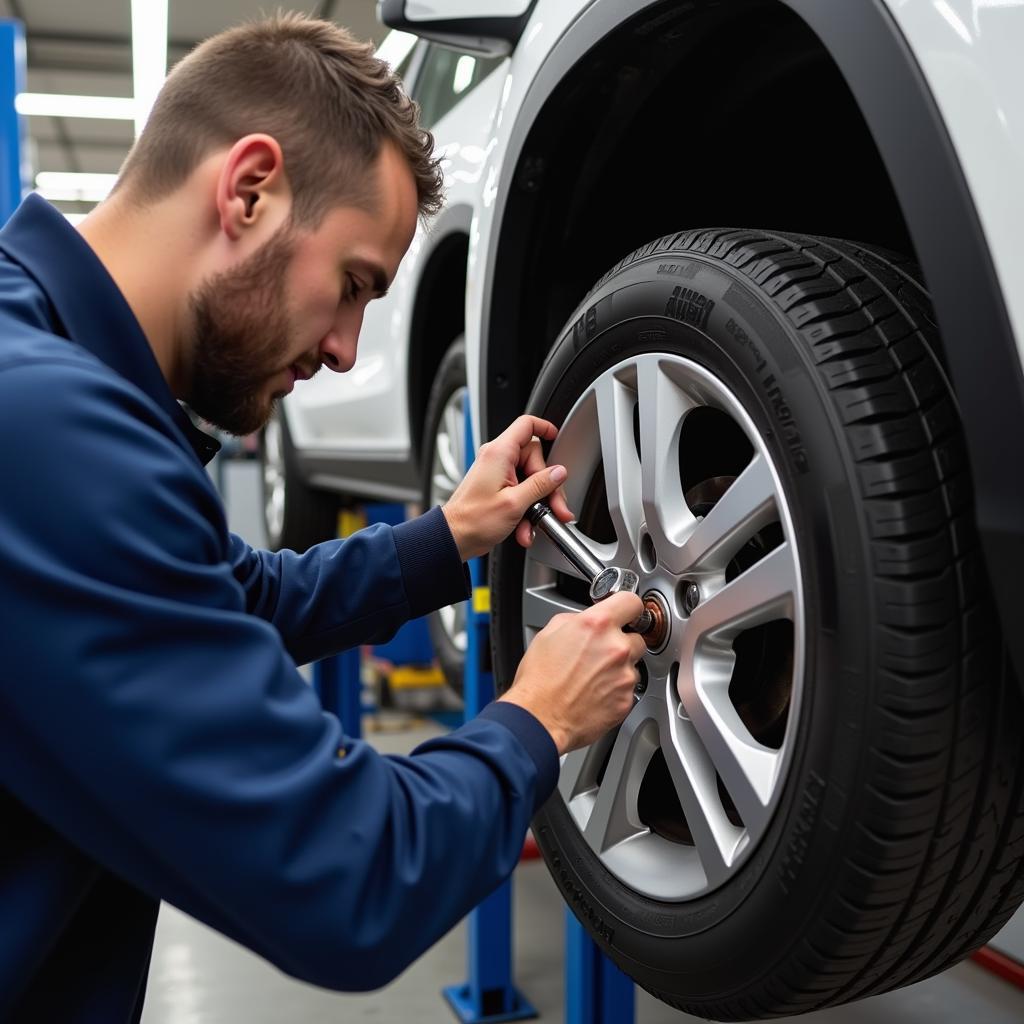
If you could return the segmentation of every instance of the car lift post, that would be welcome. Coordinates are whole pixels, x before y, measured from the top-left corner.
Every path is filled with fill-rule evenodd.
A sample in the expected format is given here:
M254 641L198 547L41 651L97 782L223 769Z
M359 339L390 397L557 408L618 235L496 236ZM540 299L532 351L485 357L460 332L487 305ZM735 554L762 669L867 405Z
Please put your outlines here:
M0 226L12 215L31 186L26 147L24 143L24 119L16 112L15 97L25 90L26 72L24 27L20 21L13 19L0 19L0 134L4 142L0 150Z
M337 715L345 735L354 739L362 739L362 712L361 650L359 646L313 663L313 685L324 709Z
M568 906L565 911L565 1024L632 1024L635 1016L635 989L632 980L615 966L598 948Z
M315 662L312 667L312 683L324 709L338 716L345 735L354 739L362 739L362 717L365 710L362 703L362 653L358 646ZM362 517L354 517L349 513L343 512L338 515L338 537L346 537L364 524Z
M467 918L467 980L464 984L445 987L441 992L459 1019L466 1024L478 1024L534 1018L539 1014L514 986L512 966L512 882L508 879L470 912ZM489 589L484 579L481 559L472 559L469 564L472 595L467 610L467 648L464 673L464 716L467 721L476 716L495 695L493 675L489 668ZM472 463L474 450L470 407L468 397L465 404L465 437L466 471Z

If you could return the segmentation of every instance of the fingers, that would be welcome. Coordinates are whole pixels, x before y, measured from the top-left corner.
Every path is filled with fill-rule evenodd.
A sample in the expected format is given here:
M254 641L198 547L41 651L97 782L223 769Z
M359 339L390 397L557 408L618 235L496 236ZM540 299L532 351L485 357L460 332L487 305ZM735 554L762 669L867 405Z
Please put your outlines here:
M567 473L564 466L555 465L533 474L519 484L509 489L510 493L522 515L530 505L550 495L565 480Z
M533 438L525 448L521 451L518 465L523 471L523 476L528 476L547 468L540 442L537 438Z
M566 500L563 487L559 487L548 496L549 504L556 516L561 522L566 523L574 521L576 517L570 509Z
M516 529L515 534L516 541L524 548L529 548L533 540L533 529L530 523L524 519L519 524Z
M529 477L542 471L547 468L540 442L535 437L523 452L520 462L524 477ZM559 520L563 522L571 522L575 518L570 510L562 487L558 487L556 490L547 495L550 506Z
M630 645L632 650L631 659L634 664L641 661L646 655L648 651L646 643L641 634L633 633L627 633L622 634L630 638Z
M552 441L557 435L557 428L548 420L525 414L518 417L495 439L495 443L512 443L521 449L529 445L534 436Z
M644 610L643 602L638 595L628 592L621 592L612 595L594 606L594 610L603 610L611 622L621 627L633 622Z

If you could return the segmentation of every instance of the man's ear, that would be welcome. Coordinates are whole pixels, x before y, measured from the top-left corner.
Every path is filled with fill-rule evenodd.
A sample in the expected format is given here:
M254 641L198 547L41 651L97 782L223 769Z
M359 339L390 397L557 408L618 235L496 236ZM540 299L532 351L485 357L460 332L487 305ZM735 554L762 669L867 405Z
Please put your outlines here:
M283 154L278 141L268 134L252 134L239 139L227 153L218 176L216 201L221 230L233 241L240 239L245 231L259 224L275 229L290 215L291 193L285 174Z

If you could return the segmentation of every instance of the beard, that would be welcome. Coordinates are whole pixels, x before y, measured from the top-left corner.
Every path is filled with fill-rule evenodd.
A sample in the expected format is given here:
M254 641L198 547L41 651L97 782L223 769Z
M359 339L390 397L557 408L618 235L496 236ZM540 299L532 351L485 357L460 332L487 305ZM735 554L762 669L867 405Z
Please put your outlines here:
M191 389L184 401L201 417L229 434L240 436L259 430L267 423L281 394L267 394L266 381L285 370L287 355L294 350L286 296L286 275L294 249L294 236L288 224L278 230L262 247L236 267L207 279L190 297L193 335L190 348L193 353Z

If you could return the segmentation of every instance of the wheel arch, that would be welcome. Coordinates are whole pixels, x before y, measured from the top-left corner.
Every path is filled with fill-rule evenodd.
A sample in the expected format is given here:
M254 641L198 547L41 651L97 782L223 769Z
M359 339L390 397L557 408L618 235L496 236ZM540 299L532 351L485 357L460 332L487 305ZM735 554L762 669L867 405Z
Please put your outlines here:
M1003 616L1009 614L1024 565L1024 483L1006 472L1006 465L1024 465L1024 382L1010 323L974 204L939 111L911 52L881 0L858 4L797 0L746 0L734 4L596 0L552 49L529 89L509 138L486 257L478 383L482 432L492 437L521 410L550 342L599 276L634 248L674 229L715 225L773 228L866 241L916 255L932 292L950 373L965 422L981 536ZM1024 677L1024 637L1009 632L1019 676ZM683 164L668 161L682 143Z
M411 453L418 472L422 453L424 421L434 376L451 341L465 330L465 295L471 210L469 206L459 205L445 209L440 220L434 224L426 236L431 252L424 262L413 300L410 324L407 383Z

